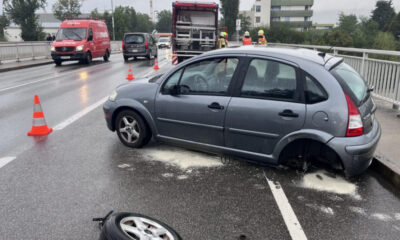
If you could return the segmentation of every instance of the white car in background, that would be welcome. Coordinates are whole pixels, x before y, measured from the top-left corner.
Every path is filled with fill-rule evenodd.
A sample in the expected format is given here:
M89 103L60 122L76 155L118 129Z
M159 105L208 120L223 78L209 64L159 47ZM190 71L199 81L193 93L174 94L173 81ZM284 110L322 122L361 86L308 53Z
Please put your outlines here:
M171 46L171 38L167 37L162 37L161 39L160 37L157 43L157 47L160 48L170 48Z

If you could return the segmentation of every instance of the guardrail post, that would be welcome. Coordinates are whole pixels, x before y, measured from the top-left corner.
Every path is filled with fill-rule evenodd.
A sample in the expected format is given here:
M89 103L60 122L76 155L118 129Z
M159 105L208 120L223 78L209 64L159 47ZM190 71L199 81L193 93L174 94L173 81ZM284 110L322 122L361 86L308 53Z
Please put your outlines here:
M364 52L363 53L361 68L361 74L364 78L365 73L364 75L365 63L368 58L368 53Z
M35 60L34 50L34 46L32 42L31 46L32 50L32 60Z
M333 50L333 55L336 56L338 55L338 50L336 49Z
M393 108L394 109L398 110L400 107L399 103L400 101L400 64L397 68L396 74L395 85L395 95L394 99Z
M16 44L15 43L16 50L16 54L17 62L20 62L19 53L18 45Z

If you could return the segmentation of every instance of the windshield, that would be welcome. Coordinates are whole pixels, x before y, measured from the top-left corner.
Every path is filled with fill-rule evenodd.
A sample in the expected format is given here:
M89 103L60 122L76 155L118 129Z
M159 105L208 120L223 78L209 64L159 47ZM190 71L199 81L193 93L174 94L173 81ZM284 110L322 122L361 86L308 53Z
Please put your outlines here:
M163 38L159 39L159 42L168 42L170 40L168 39Z
M130 44L140 44L144 43L144 36L142 35L127 35L125 38L125 43Z
M56 40L74 40L79 41L85 39L86 39L86 28L60 28L58 32L56 38Z
M342 63L332 70L332 72L336 78L338 78L343 81L342 82L346 84L348 88L349 88L356 98L355 100L360 104L364 102L367 97L369 96L368 89L368 88L364 80L361 75L350 66L346 63Z

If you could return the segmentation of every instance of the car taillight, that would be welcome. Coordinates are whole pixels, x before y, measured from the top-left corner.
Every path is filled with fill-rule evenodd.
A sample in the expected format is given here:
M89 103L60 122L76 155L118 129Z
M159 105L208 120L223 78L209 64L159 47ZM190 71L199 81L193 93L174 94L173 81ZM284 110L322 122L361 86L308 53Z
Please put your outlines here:
M148 49L149 45L148 41L146 39L145 44L145 49Z
M125 48L125 44L123 40L122 43L122 49L125 50L127 50Z
M352 100L347 94L345 94L348 110L348 122L346 134L346 137L353 137L363 135L363 124L362 119L357 107Z

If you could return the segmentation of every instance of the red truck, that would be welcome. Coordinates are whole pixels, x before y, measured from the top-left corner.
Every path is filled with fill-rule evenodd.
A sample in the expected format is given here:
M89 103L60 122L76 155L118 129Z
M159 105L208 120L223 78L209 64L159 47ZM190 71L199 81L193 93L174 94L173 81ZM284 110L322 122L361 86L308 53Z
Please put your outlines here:
M93 58L103 57L104 61L108 61L111 51L110 40L108 30L105 22L101 20L83 19L72 19L63 21L60 26L55 40L52 44L51 49L51 55L56 65L61 65L63 61L72 61L77 60L82 63L90 63Z
M217 48L218 32L218 12L219 6L215 3L211 3L179 1L172 2L173 10L172 33L172 48L174 55L178 62L182 62L185 58L189 58L210 50Z

